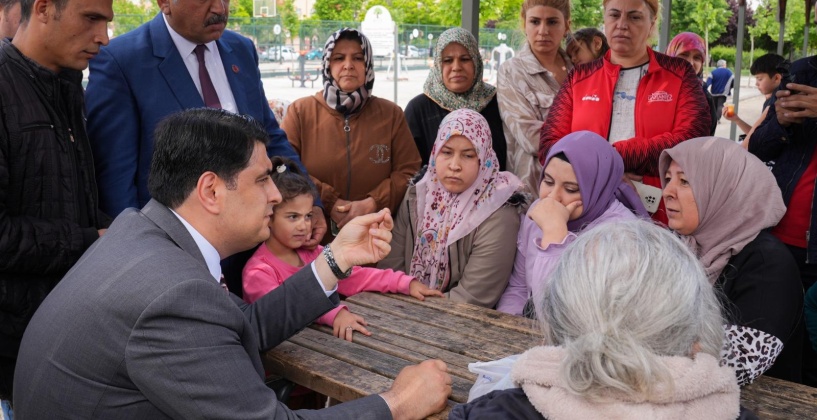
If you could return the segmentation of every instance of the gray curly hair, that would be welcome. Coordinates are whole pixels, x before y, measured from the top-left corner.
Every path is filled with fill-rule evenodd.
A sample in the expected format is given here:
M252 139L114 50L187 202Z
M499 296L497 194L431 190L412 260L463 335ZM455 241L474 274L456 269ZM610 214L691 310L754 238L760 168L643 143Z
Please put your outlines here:
M658 384L668 381L669 375L659 356L690 356L699 351L718 357L723 341L723 320L715 293L695 255L674 234L647 221L636 220L602 225L584 233L565 251L552 275L537 309L545 331L546 344L563 346L569 354L562 368L567 385L573 390L589 398L599 398L606 390L615 389L632 396L651 396Z

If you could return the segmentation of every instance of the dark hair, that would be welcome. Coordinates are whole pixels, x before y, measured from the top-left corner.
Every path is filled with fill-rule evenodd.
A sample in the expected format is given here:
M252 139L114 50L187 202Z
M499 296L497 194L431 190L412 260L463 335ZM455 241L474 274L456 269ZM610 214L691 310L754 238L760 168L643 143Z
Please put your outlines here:
M260 125L250 118L219 109L201 108L182 111L166 118L159 123L154 132L154 149L148 181L148 189L152 197L161 203L171 208L176 208L182 204L196 186L201 175L205 172L212 171L226 182L228 188L236 188L235 178L238 173L247 168L257 142L266 144L268 135Z
M307 177L297 164L290 158L276 156L271 158L273 168L271 177L273 182L280 192L282 196L281 204L303 194L310 194L314 199L316 195L315 189Z
M342 31L336 41L345 40L350 40L355 41L362 45L363 42L359 35L357 31L350 28L343 28Z
M777 54L769 53L757 58L752 64L750 68L750 72L753 76L761 73L765 73L772 77L779 73L777 69L778 65L784 61L783 57Z
M602 57L610 49L608 42L604 33L595 28L589 27L580 29L568 35L566 46L567 45L572 42L579 42L584 43L592 52L592 45L593 39L597 37L601 39L602 43L600 49L596 58Z
M21 22L28 22L32 14L33 5L35 0L20 0L21 6ZM55 7L56 13L55 19L59 19L60 13L64 8L68 0L51 0ZM0 0L5 8L8 5L13 5L16 1L10 1L6 4L6 0Z
M567 163L571 163L570 162L568 158L563 151L558 153L551 157L553 158L557 158Z
M22 0L0 0L0 6L3 10L3 13L6 14L8 13L8 9L12 6L18 3Z

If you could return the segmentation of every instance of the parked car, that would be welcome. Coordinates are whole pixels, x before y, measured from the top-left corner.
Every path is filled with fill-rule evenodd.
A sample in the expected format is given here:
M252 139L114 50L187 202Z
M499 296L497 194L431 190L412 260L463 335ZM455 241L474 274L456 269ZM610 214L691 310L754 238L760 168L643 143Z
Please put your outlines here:
M309 60L317 60L322 58L323 53L323 49L321 48L313 48L313 49L306 53L306 59Z
M408 57L411 58L418 58L422 56L421 54L422 54L420 50L415 46L409 45L408 48Z
M293 48L288 46L269 46L267 49L259 54L260 61L276 61L282 58L285 61L293 61L297 59L299 55L297 51Z

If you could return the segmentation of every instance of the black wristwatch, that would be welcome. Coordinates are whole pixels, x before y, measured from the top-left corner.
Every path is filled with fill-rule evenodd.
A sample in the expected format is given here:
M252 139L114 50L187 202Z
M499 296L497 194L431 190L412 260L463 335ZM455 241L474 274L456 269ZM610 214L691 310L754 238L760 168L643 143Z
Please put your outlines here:
M334 275L340 280L348 278L352 272L352 267L349 267L345 272L341 270L334 257L329 244L327 244L323 249L323 255L326 261Z

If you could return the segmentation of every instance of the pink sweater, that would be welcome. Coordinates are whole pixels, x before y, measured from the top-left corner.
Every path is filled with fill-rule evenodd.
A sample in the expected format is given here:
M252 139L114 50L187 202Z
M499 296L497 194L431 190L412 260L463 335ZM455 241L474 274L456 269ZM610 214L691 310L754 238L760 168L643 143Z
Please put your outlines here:
M315 250L298 249L297 252L305 267L296 267L282 261L268 250L265 244L261 244L245 266L242 273L243 291L243 297L246 302L251 303L277 287L296 272L304 268L318 257L322 251L322 247L318 246ZM346 279L338 282L338 293L345 296L351 296L364 291L368 291L409 294L409 284L414 278L400 271L387 270L365 267L353 267L352 274ZM342 304L320 317L317 322L325 325L332 326L337 313L347 307Z

